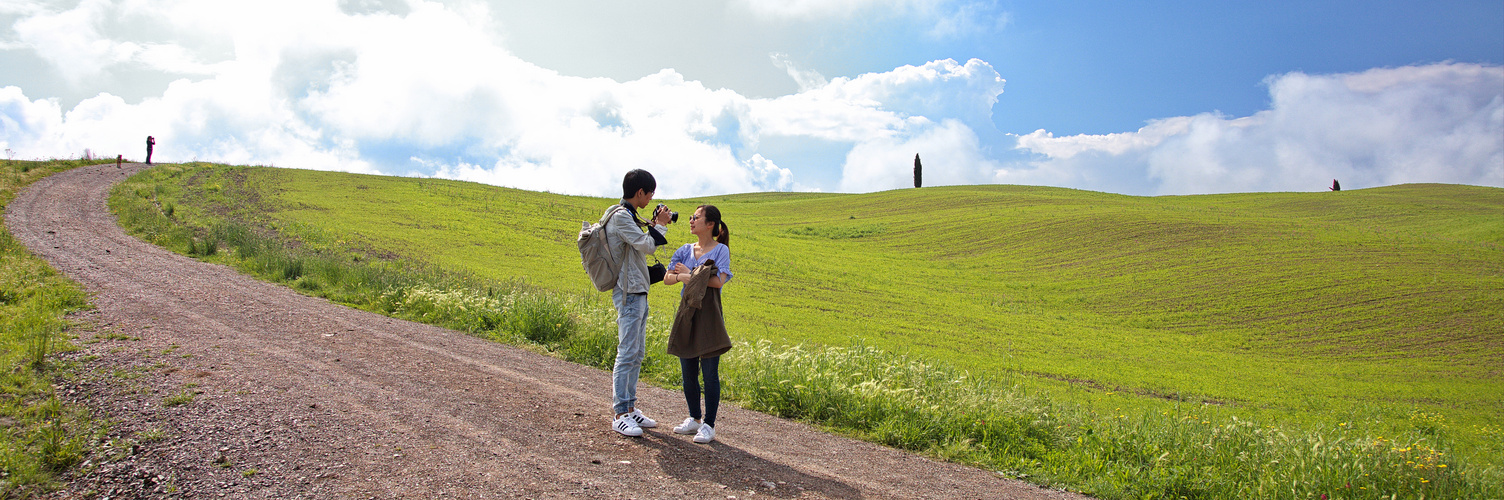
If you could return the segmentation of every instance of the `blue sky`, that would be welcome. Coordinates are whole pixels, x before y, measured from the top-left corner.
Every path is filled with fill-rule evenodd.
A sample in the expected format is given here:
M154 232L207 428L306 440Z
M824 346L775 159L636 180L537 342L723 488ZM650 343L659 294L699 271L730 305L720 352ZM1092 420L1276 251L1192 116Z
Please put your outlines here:
M239 3L178 0L0 1L0 144L16 158L77 156L84 151L141 159L145 134L157 136L159 161L200 160L462 179L552 192L612 196L625 170L646 167L660 178L662 198L772 190L867 192L907 187L914 153L925 157L926 185L1000 183L1047 185L1140 195L1319 190L1338 177L1348 189L1411 182L1444 182L1504 186L1504 5L1499 2L1018 2L958 0L666 0L657 2L340 0Z

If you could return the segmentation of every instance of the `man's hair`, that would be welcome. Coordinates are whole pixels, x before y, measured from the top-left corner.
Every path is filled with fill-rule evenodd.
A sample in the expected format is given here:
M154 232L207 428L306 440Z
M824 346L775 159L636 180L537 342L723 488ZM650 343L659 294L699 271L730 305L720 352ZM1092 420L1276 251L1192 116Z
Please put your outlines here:
M652 174L642 169L634 169L626 174L623 181L623 199L629 199L635 196L639 190L652 193L656 191L656 182Z

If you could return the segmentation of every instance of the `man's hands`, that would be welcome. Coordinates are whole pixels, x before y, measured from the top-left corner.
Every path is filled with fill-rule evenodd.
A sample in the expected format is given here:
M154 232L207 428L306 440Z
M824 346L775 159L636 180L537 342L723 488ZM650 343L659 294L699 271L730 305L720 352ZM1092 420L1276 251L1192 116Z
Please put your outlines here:
M661 206L655 209L652 223L662 226L666 226L671 223L670 216L671 218L671 211L665 206Z

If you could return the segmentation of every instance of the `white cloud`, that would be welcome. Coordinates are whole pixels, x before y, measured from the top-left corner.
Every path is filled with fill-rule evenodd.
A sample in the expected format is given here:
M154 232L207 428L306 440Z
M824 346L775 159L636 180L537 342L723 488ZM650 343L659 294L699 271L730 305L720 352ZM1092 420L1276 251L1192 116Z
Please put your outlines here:
M1017 146L1060 160L1069 159L1083 152L1098 152L1116 155L1157 145L1168 137L1186 133L1193 117L1177 117L1168 119L1151 121L1149 125L1136 131L1101 135L1081 135L1062 137L1057 137L1043 129L1019 137Z
M1317 191L1337 177L1349 188L1416 182L1461 183L1504 187L1504 67L1471 64L1443 63L1333 75L1286 74L1268 78L1272 108L1247 117L1231 118L1212 113L1154 121L1139 131L1119 134L1055 137L1042 130L1019 138L1018 148L1044 156L1039 160L1004 170L999 178L1064 180L1080 187L1141 194L1175 194L1254 191ZM1125 186L1124 177L1139 180Z
M90 89L109 76L84 67L130 66L168 74L166 87L134 102L103 92L64 110L56 97L12 87L0 89L0 143L24 158L75 156L87 147L102 155L143 156L144 135L158 137L156 160L201 160L456 178L559 193L617 196L622 173L636 167L655 172L664 199L749 191L827 189L869 191L910 186L913 154L925 159L925 185L999 182L1052 185L1135 194L1319 189L1336 176L1348 188L1421 181L1504 186L1504 68L1448 63L1341 75L1288 74L1268 79L1272 108L1245 118L1211 113L1154 120L1135 132L1057 137L1043 130L1009 139L995 130L990 113L1006 83L988 62L943 60L828 80L776 53L771 61L801 84L797 94L761 100L706 86L671 68L629 81L565 76L519 58L502 45L484 4L309 1L276 0L253 3L131 0L117 4L85 0L60 10L46 3L0 4L18 15L18 40L60 69L85 61L71 79ZM875 3L854 0L828 3L794 1L768 4L788 12L872 7ZM996 14L989 3L953 8L957 33ZM118 19L137 19L156 11L150 36L126 31ZM840 167L841 178L809 182L809 169ZM906 9L956 7L944 2L909 2ZM820 154L798 152L799 144L819 144Z
M933 38L942 39L977 35L1004 29L1011 21L1011 16L1005 12L999 12L995 3L970 2L956 6L953 11L938 11L933 25L927 34Z
M855 146L847 156L840 187L842 191L865 192L912 187L913 159L916 154L921 156L923 185L928 186L988 183L999 166L993 161L983 156L983 150L973 130L955 120L945 120L937 126L927 128L912 136L887 138L863 142Z
M990 65L978 59L972 59L963 65L948 59L917 66L904 66L885 73L868 73L853 78L839 77L824 86L793 95L752 103L762 130L769 134L798 135L836 141L857 142L911 133L933 125L935 121L928 117L955 118L972 127L990 127L991 108L1005 83Z
M97 74L105 67L128 59L141 48L134 43L123 43L102 39L96 27L108 14L109 2L105 0L84 0L72 9L60 12L42 11L18 20L13 26L19 41L19 45L34 48L39 56L52 63L64 77L75 85L86 78Z
M144 135L157 136L156 160L166 161L203 160L448 177L561 193L616 196L622 172L644 167L660 178L660 196L668 198L721 193L812 188L758 149L762 137L773 135L816 138L852 144L866 162L885 148L938 144L942 138L969 137L973 150L977 142L965 124L985 123L1003 83L991 66L977 59L963 64L948 60L828 81L775 56L808 90L776 99L752 99L725 89L713 90L670 69L627 82L565 76L521 60L499 45L484 8L412 2L402 17L382 10L352 16L331 2L220 5L217 10L193 2L163 5L165 30L193 39L219 33L209 41L234 48L223 60L206 59L174 42L110 39L106 12L151 10L142 1L119 7L90 0L62 13L42 10L29 19L39 27L65 18L110 47L131 47L125 57L78 49L54 52L55 66L72 56L148 65L160 71L197 72L204 76L175 80L159 95L134 104L108 93L89 98L64 113L53 100L28 100L19 89L8 89L6 142L30 157L73 155L84 148L139 157ZM955 122L940 125L931 116Z
M159 137L156 159L169 162L193 159L363 171L374 170L360 150L398 144L425 160L414 165L448 176L484 179L498 184L583 194L612 195L623 171L640 166L677 179L661 195L792 188L791 173L745 147L756 142L746 99L729 91L712 91L669 70L631 82L565 77L517 59L495 44L483 21L484 9L452 9L434 3L413 3L409 15L346 15L327 2L320 4L293 3L216 13L188 8L172 11L175 23L220 23L236 48L233 60L213 65L211 79L176 81L160 96L133 105L107 93L85 100L65 115L54 100L28 100L19 88L5 89L5 144L33 157L71 155L83 148L134 153L147 133ZM63 14L39 13L36 27L64 16L87 30L103 21L80 6ZM141 49L130 55L149 54L160 59L159 67L193 62L184 51ZM492 158L495 164L481 167L466 158ZM83 52L73 50L55 59L56 64ZM112 47L143 45L105 40Z
M754 103L761 128L768 135L795 135L854 144L845 159L839 190L861 192L912 186L912 158L919 153L933 167L925 170L926 185L960 184L989 182L999 165L985 154L989 147L981 143L976 130L993 130L990 110L1003 90L1004 81L987 62L974 58L963 65L952 60L935 61L918 66L904 66L889 72L865 74L852 78L836 78L824 86L792 96Z
M0 88L0 146L7 150L16 151L24 155L23 145L47 145L46 150L61 150L57 133L61 129L62 111L56 100L48 99L30 100L23 94L22 89L12 86Z
M829 83L828 79L816 71L812 70L802 70L796 67L787 54L777 53L769 54L775 66L785 70L798 86L801 92L825 86Z

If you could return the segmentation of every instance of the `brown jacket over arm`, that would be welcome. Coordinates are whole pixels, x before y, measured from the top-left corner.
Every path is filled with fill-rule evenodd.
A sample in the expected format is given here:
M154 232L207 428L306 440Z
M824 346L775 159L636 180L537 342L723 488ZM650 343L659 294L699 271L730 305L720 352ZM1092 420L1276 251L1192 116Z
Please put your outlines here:
M719 270L712 259L695 269L685 286L680 305L675 317L668 342L667 353L682 358L708 358L720 356L732 347L723 319L720 297L721 289L708 286L710 279L718 275Z

